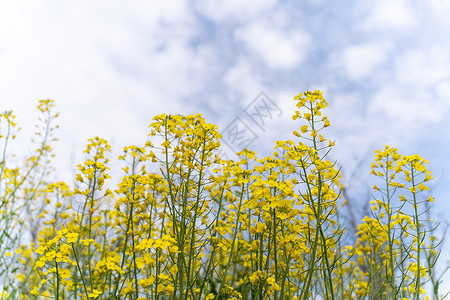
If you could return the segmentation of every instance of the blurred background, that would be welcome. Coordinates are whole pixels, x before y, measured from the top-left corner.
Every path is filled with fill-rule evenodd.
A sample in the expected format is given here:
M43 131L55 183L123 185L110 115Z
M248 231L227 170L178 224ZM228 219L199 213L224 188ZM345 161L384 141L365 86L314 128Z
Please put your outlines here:
M39 99L54 99L59 113L55 165L59 179L71 183L77 164L83 161L83 151L88 138L99 136L108 140L113 148L111 169L114 174L120 174L121 165L115 162L123 147L129 145L143 145L147 139L148 127L154 116L161 113L186 115L201 113L208 122L216 124L224 136L224 155L230 155L247 145L261 156L270 154L276 140L293 139L292 131L304 124L290 119L295 109L293 97L306 90L320 89L329 103L327 113L332 125L324 135L337 141L329 159L337 160L342 169L347 194L358 217L364 215L372 185L379 183L377 178L369 175L373 152L387 144L398 148L403 155L418 154L429 160L433 178L432 191L436 197L434 212L435 218L445 221L450 218L449 174L450 96L450 0L412 1L398 0L360 1L275 1L206 0L202 1L1 1L0 6L0 111L13 110L22 129L13 149L18 156L28 154L32 149L29 141L35 129L38 114L35 108ZM239 142L229 134L238 128L248 136ZM444 251L441 263L449 258L449 250Z

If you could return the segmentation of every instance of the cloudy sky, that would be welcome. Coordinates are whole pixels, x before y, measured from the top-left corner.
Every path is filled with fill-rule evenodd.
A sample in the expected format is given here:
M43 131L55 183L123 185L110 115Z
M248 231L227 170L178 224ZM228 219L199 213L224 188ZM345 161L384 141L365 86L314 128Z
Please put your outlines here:
M290 118L294 110L293 96L305 90L321 89L330 105L327 112L332 125L327 135L337 141L333 155L344 167L344 174L350 187L372 186L375 179L367 176L373 151L387 144L397 147L402 154L420 154L430 161L435 183L436 204L445 219L449 217L450 200L445 189L449 184L450 86L450 0L412 1L398 0L358 1L345 0L339 1L310 0L306 1L226 1L206 0L197 1L0 1L0 110L14 110L25 136L31 134L37 115L34 108L39 99L54 99L60 112L56 162L61 177L69 181L76 164L84 158L81 153L88 138L98 135L111 141L116 155L125 145L145 143L151 118L160 113L203 114L207 121L218 125L221 132L237 120L251 129L255 137L249 147L265 154L269 153L275 140L292 138L291 132L300 125ZM276 108L262 127L246 113L262 100ZM349 176L362 161L355 177ZM19 150L26 151L28 145L20 144Z

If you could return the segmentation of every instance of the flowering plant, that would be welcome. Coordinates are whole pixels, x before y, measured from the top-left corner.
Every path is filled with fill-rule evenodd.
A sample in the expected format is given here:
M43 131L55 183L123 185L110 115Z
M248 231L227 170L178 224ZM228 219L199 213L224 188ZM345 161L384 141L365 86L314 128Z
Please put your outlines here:
M348 241L346 229L340 221L340 209L347 202L343 198L340 170L327 158L335 143L323 136L330 122L323 112L328 104L320 91L308 92L295 96L297 109L292 119L302 122L299 131L292 132L296 140L277 141L272 156L258 159L255 152L245 149L236 160L224 160L219 157L220 135L216 126L208 123L201 116L157 115L150 126L149 140L142 145L125 147L120 159L123 163L123 177L113 190L108 189L110 147L106 140L97 137L89 140L86 150L86 161L79 165L74 189L63 182L49 182L46 176L50 170L52 122L57 115L52 112L53 101L40 101L39 109L47 116L43 138L34 156L25 161L24 169L9 167L6 152L15 125L11 112L2 114L2 139L5 149L0 167L1 225L1 275L4 279L2 299L185 299L427 299L426 284L430 284L433 296L439 298L439 281L431 274L439 254L431 245L436 245L432 220L424 218L434 197L425 195L431 175L425 166L429 163L418 155L402 156L397 149L388 146L376 152L371 173L382 179L382 186L374 186L375 196L371 204L371 214L362 219L353 243Z

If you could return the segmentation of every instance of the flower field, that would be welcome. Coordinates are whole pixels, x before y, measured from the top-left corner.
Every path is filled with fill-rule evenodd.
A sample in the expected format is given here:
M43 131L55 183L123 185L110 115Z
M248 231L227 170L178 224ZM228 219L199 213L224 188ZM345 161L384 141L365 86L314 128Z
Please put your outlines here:
M96 137L89 140L85 151L86 161L78 166L74 188L63 182L50 182L54 123L57 118L52 100L41 100L38 107L43 116L35 140L33 154L17 167L11 160L13 155L7 150L17 131L13 114L7 111L1 115L0 132L1 149L0 166L0 283L2 299L131 299L135 300L196 299L443 299L439 286L441 281L434 272L440 252L438 246L442 238L435 235L437 226L428 216L434 197L429 195L429 181L433 179L427 168L428 162L418 155L403 155L395 148L387 146L375 152L371 173L378 178L370 205L370 213L359 222L356 236L351 237L340 211L346 205L340 171L328 157L336 142L327 139L325 133L330 122L325 114L327 103L320 91L308 92L295 96L297 109L292 119L299 123L298 130L293 132L292 140L277 141L271 156L258 159L252 150L241 151L237 160L224 160L218 155L221 137L216 126L206 122L201 115L157 115L149 127L149 139L139 146L127 146L119 158L123 166L123 176L117 186L109 186L109 146L106 140Z

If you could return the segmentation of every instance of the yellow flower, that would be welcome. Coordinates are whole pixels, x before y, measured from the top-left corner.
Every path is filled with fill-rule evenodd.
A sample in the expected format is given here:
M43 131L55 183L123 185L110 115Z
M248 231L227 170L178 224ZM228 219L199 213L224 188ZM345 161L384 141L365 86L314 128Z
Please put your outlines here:
M425 186L423 183L421 183L416 187L421 191L426 190L430 190L430 188Z
M160 145L166 148L170 148L170 142L171 141L167 140L165 141Z
M266 224L259 222L257 224L256 231L257 233L261 233L265 231L266 231L267 227Z
M35 286L30 292L30 294L37 296L39 295L39 292L37 286Z
M44 267L45 263L45 259L40 258L42 259L38 260L35 264L35 267L37 268L41 267L40 268Z
M92 289L94 290L90 293L88 295L89 298L97 298L98 296L102 294L102 292L95 289Z
M145 261L143 257L137 257L135 261L137 269L138 267L139 269L144 267L145 265Z
M177 274L178 270L178 269L177 265L173 265L170 269L169 272L174 276Z
M138 284L144 288L146 288L150 286L154 283L155 279L155 278L152 274L149 278L145 279L143 279L139 280Z
M59 269L58 271L61 278L70 278L71 276L70 270L68 269Z
M66 239L67 243L75 243L77 241L79 234L74 232L73 233L69 233L66 235Z

